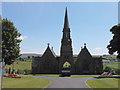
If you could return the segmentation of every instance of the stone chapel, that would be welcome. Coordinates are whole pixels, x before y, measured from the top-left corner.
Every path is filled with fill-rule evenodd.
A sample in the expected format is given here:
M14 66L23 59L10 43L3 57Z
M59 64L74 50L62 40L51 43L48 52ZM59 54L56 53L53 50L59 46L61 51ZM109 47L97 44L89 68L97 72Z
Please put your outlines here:
M73 55L72 42L72 40L70 34L70 28L68 18L67 9L66 7L64 21L63 34L61 41L60 54L60 56L56 56L54 50L53 52L53 48L50 48L49 43L45 51L42 56L39 56L33 57L32 64L32 73L35 74L59 74L61 73L63 68L69 64L69 66L68 66L70 70L71 74L101 74L103 71L103 65L102 58L101 56L97 57L91 55L87 48L86 44L85 42L83 49L82 47L80 53L76 56ZM68 63L67 64L67 65L64 64Z

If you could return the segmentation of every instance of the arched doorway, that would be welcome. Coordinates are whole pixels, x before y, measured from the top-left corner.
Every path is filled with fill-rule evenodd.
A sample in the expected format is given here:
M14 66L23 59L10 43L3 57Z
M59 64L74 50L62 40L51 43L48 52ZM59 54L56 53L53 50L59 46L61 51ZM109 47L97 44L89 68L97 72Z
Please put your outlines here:
M70 63L66 61L66 62L63 63L61 74L62 77L66 76L70 76L71 74L71 64Z

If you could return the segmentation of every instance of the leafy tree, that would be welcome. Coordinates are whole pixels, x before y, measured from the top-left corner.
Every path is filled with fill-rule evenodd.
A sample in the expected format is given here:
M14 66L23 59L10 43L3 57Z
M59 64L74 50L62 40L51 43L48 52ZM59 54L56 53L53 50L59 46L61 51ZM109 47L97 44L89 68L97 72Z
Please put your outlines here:
M28 56L28 60L29 59L32 57Z
M0 15L0 63L2 60L2 17Z
M21 35L15 27L13 23L14 22L12 22L7 19L3 19L2 22L2 59L4 60L5 64L9 64L8 65L12 64L15 60L17 58L20 56L19 51L20 53L20 49L19 45L21 41L21 40L17 38L21 36Z
M110 43L107 47L109 51L109 54L113 54L113 53L117 52L118 56L117 54L117 58L119 58L120 60L120 24L114 26L110 29L110 33L111 31L113 35L114 33L113 38L110 42Z

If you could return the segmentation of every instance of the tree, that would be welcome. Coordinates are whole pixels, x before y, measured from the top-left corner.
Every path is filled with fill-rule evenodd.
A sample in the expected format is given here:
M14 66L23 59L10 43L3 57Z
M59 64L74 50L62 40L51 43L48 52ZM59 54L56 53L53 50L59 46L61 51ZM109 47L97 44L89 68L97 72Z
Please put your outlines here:
M110 33L111 31L113 35L114 33L113 38L110 42L110 43L107 47L109 51L109 54L113 54L113 53L117 52L118 56L117 54L117 58L119 58L120 60L120 24L114 26L110 29Z
M2 62L2 17L0 15L0 62Z
M29 59L32 57L28 56L28 60Z
M21 41L21 40L17 38L21 36L21 35L15 27L13 23L14 22L12 22L7 19L3 19L2 22L2 59L4 60L5 64L9 64L8 65L12 64L15 60L16 59L20 56L19 51L20 53L20 49L19 45Z

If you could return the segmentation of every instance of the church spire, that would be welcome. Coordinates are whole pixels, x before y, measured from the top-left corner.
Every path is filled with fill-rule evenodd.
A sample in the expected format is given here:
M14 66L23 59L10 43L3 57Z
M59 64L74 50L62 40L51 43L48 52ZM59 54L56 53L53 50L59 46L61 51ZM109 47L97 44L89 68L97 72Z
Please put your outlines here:
M72 58L73 52L72 52L72 41L70 36L70 28L69 28L69 23L68 23L67 7L65 12L65 18L64 18L64 28L63 28L63 36L61 41L61 56L63 56L64 57L64 55L66 55L68 56L71 55ZM65 57L66 57L66 56Z
M67 6L66 8L64 21L64 28L69 28L69 24L67 12Z

